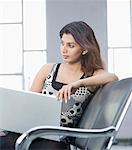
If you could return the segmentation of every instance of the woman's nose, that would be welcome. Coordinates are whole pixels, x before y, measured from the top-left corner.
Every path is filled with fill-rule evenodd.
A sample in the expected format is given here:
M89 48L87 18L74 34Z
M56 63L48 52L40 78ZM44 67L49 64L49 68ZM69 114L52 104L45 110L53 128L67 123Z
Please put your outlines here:
M66 45L63 45L61 48L63 53L66 53L67 51Z

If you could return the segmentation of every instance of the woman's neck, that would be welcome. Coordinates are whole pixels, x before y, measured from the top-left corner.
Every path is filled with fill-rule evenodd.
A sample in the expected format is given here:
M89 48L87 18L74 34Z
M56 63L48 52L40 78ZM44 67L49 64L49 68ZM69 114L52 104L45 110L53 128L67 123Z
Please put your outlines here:
M76 72L74 73L78 72L82 72L81 65L80 63L68 64L70 63L64 63L62 64L65 68L66 69L71 71L72 72Z

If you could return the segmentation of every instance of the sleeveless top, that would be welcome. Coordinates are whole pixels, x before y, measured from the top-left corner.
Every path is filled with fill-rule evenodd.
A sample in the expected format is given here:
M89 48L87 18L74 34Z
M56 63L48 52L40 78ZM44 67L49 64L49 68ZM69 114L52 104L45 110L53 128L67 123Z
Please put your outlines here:
M81 87L77 89L75 93L71 95L70 100L67 101L67 103L63 102L62 101L61 115L61 119L60 124L61 126L70 127L75 127L79 121L83 112L85 105L85 103L88 103L89 99L93 94L95 92L91 92L88 88L84 87ZM60 64L54 64L51 71L46 79L46 80L43 87L42 92L43 94L50 95L55 94L58 90L62 88L63 85L67 85L66 84L58 82L56 80L57 73L59 68ZM80 79L85 78L84 74Z

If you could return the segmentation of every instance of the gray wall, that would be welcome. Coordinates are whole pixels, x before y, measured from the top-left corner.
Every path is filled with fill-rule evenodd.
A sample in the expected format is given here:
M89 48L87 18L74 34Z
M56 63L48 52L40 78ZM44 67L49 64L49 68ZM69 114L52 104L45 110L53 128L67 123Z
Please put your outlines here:
M59 32L62 27L68 23L72 22L73 21L79 21L81 20L86 22L92 27L95 32L95 34L100 45L102 52L102 57L104 60L106 64L107 60L107 20L106 15L107 17L106 10L106 0L47 0L46 4L47 24L47 61L50 62L58 62L62 61L59 49L60 45Z

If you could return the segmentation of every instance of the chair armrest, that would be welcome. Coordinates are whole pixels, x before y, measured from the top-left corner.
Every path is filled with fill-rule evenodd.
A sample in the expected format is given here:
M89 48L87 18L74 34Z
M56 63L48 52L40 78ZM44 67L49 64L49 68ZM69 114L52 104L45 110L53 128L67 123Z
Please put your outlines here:
M86 138L91 137L89 138L102 137L109 137L115 134L116 130L116 128L112 126L106 128L98 129L88 129L72 128L65 127L43 126L38 126L40 127L35 127L31 129L24 133L17 139L15 147L15 150L28 150L29 147L33 140L34 140L40 137L48 135L55 135L66 136L75 137Z

